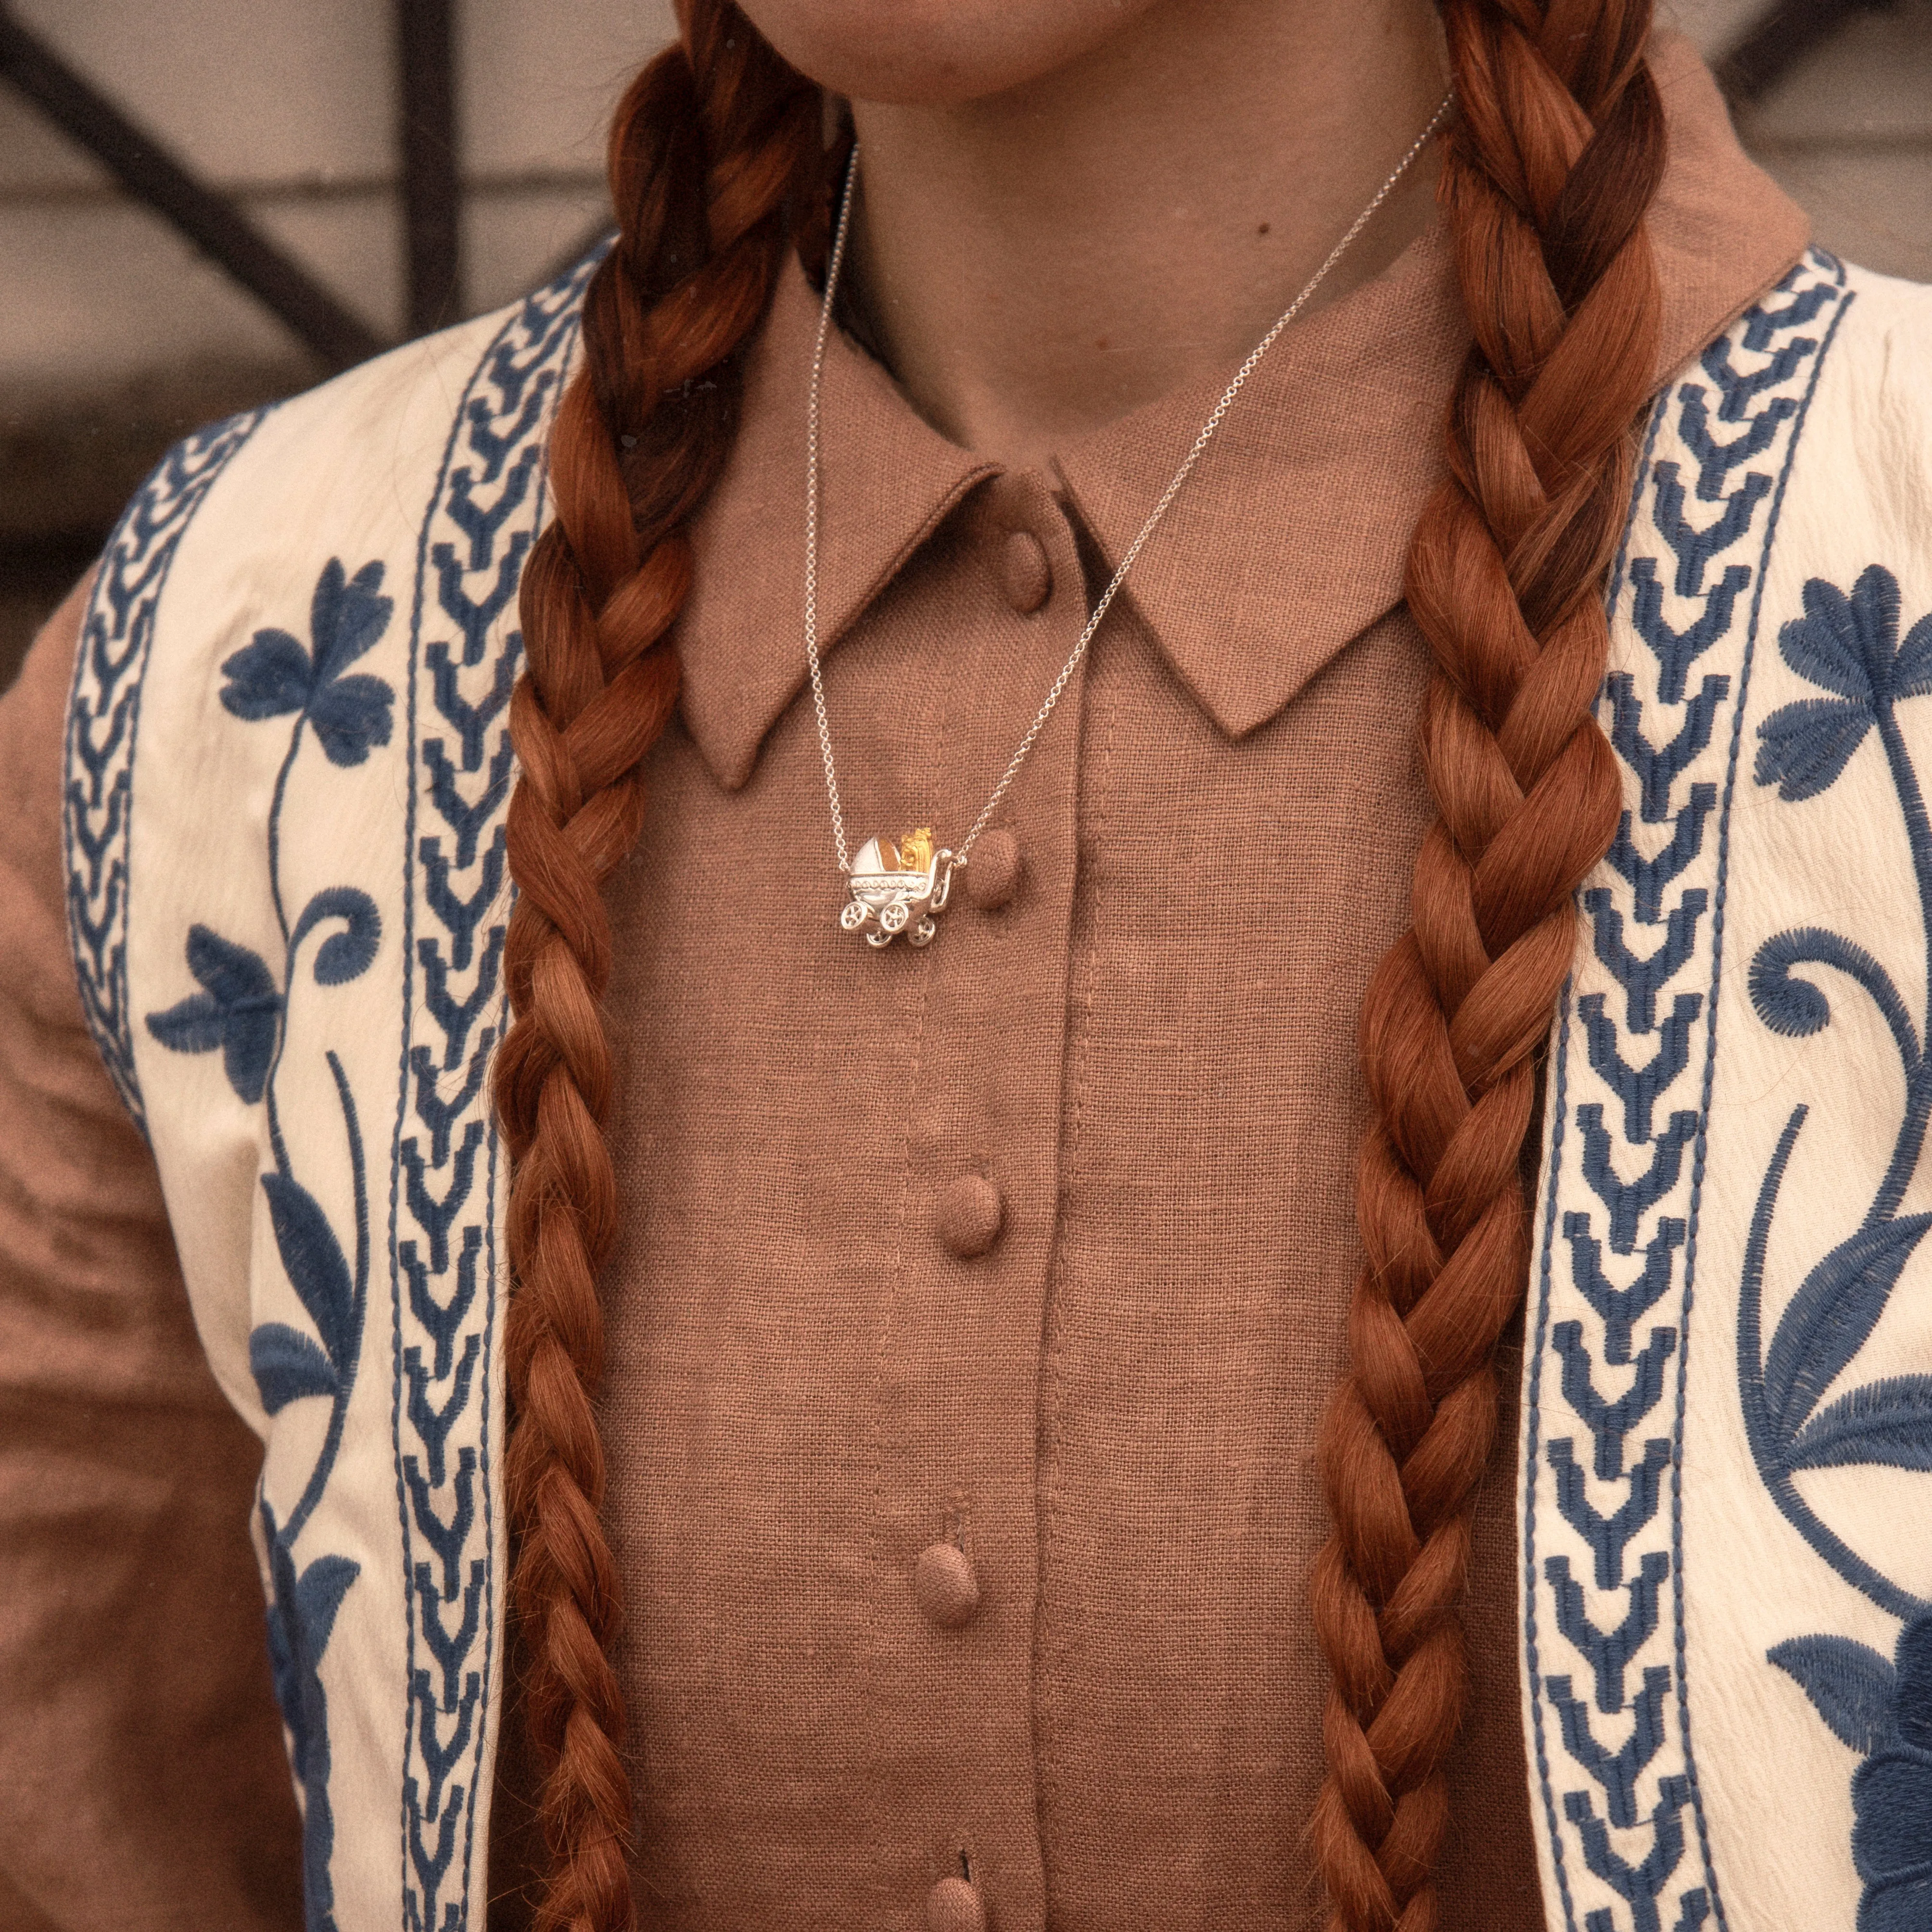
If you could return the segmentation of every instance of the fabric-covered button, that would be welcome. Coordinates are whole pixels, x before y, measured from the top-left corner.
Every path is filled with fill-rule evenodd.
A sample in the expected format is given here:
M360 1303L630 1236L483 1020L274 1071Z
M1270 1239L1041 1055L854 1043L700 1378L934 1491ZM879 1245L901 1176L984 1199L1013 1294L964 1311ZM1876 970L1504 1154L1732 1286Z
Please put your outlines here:
M986 1932L988 1916L979 1890L961 1876L950 1876L936 1884L928 1895L925 1918L927 1932Z
M957 1258L968 1260L982 1255L992 1247L1001 1232L1004 1208L999 1189L989 1180L977 1173L958 1176L948 1185L940 1196L937 1215L938 1232L945 1246Z
M978 1607L980 1594L974 1565L964 1551L949 1540L931 1544L918 1558L914 1572L914 1593L920 1609L932 1622L942 1628L958 1628L970 1621Z
M1020 872L1020 853L1016 836L1005 827L994 827L986 831L973 846L962 878L968 900L977 910L991 911L1004 908L1012 898Z
M1018 529L1009 534L1001 553L1000 574L1002 588L1011 608L1022 614L1036 612L1047 600L1052 590L1052 572L1046 551L1040 540L1030 531Z

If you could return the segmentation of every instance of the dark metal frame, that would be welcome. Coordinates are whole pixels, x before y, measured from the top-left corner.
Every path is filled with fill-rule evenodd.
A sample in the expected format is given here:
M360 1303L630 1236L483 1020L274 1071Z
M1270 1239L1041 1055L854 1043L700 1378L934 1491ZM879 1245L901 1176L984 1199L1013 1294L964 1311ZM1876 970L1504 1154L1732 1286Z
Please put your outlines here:
M1716 75L1728 98L1734 104L1752 103L1770 92L1800 60L1832 36L1855 12L1883 10L1888 0L1783 0L1717 65Z
M0 74L107 168L131 195L155 211L266 307L329 368L344 368L390 346L224 196L206 184L0 2ZM409 334L420 334L459 320L464 310L452 0L394 0L398 64L398 135L402 166Z
M460 320L463 312L460 191L458 170L458 129L452 0L394 0L398 61L398 122L408 279L408 332L413 336Z

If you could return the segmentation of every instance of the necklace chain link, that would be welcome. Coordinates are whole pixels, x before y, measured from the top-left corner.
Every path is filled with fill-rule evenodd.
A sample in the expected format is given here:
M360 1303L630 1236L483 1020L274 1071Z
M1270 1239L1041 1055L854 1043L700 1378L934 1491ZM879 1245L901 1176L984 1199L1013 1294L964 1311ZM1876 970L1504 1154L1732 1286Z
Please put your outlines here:
M1240 365L1124 554L979 815L956 850L944 856L951 870L965 868L973 850L1007 794L1073 677L1126 577L1202 455L1243 388L1283 331L1293 321L1449 116L1454 92L1444 98L1426 126L1313 274ZM859 148L854 144L830 260L814 344L808 393L806 514L803 630L835 847L840 873L850 875L851 867L826 700L818 638L818 602L821 477L821 407L824 362L856 196Z

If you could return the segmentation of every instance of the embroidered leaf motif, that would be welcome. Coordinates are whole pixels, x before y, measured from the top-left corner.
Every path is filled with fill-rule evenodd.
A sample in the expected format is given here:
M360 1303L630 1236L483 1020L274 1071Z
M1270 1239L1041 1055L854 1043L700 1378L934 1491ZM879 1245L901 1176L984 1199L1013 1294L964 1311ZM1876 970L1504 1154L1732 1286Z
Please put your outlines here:
M330 760L340 767L362 764L370 748L388 742L392 693L388 686L373 676L358 674L324 684L310 706L309 717Z
M1796 1469L1870 1465L1932 1471L1932 1377L1903 1376L1853 1390L1818 1412L1793 1439L1786 1459L1787 1467Z
M1862 1228L1822 1259L1813 1269L1779 1321L1764 1367L1764 1391L1767 1406L1787 1443L1817 1404L1825 1391L1868 1339L1904 1268L1932 1222L1932 1214L1920 1214Z
M265 1501L261 1510L270 1548L273 1600L268 1612L268 1644L274 1690L294 1742L293 1760L297 1774L307 1778L317 1767L308 1760L313 1746L321 1742L326 1778L326 1735L314 1721L322 1715L322 1698L315 1669L325 1651L344 1596L360 1571L356 1562L334 1554L320 1556L298 1576L287 1544L278 1533L274 1514Z
M379 560L366 564L347 580L340 560L332 559L320 577L311 602L310 626L318 675L325 679L336 679L379 640L393 612L393 600L380 594L385 567Z
M354 1306L351 1274L323 1209L311 1194L291 1177L272 1171L262 1175L278 1249L289 1280L316 1327L330 1363L339 1373L348 1365L353 1354Z
M1874 1750L1890 1731L1896 1677L1892 1663L1874 1649L1845 1637L1822 1634L1792 1638L1772 1647L1766 1658L1795 1679L1834 1734L1849 1748L1862 1754Z
M150 1034L163 1045L182 1053L201 1053L215 1050L224 1045L224 1009L206 992L185 998L174 1006L147 1017L146 1024Z
M383 680L366 674L344 675L349 667L379 640L393 612L393 600L379 593L385 566L374 560L348 578L339 560L332 559L321 573L310 604L311 652L287 632L269 627L256 631L250 643L224 661L223 704L234 716L254 721L297 712L312 724L331 763L343 767L361 764L371 748L388 742L394 693Z
M223 706L237 718L256 722L300 711L307 701L312 684L312 669L307 652L298 640L284 631L272 628L257 630L250 644L226 659L221 667L227 681L220 694Z
M1898 583L1890 572L1876 564L1862 572L1849 596L1822 578L1808 580L1802 596L1806 615L1780 626L1779 652L1792 670L1820 688L1868 706L1891 693L1900 601Z
M382 929L380 914L370 896L356 887L338 886L319 892L308 902L290 937L291 952L317 925L332 918L343 920L345 929L330 934L318 948L313 967L317 982L331 986L344 984L358 976L374 958Z
M152 1036L172 1051L195 1053L223 1049L226 1074L237 1096L250 1106L260 1101L274 1052L282 1000L268 967L257 954L196 923L190 928L186 945L186 963L203 991L146 1018Z
M344 1595L358 1573L359 1567L352 1558L327 1554L316 1559L303 1571L296 1590L296 1602L308 1656L318 1659L325 1650Z
M267 1616L268 1645L275 1694L291 1737L291 1761L304 1792L304 1885L306 1924L316 1932L332 1932L334 1898L329 1865L334 1837L328 1790L331 1765L326 1697L318 1669L344 1594L360 1571L354 1560L333 1554L319 1557L298 1576L286 1543L277 1532L274 1514L265 1500L261 1511L270 1550L274 1598Z
M306 1743L300 1670L298 1664L298 1634L292 1627L297 1582L292 1558L278 1533L274 1511L265 1498L260 1507L270 1553L272 1594L267 1614L267 1635L273 1688L284 1721L291 1733L292 1764L298 1778L303 1774Z
M260 956L246 947L224 939L206 926L197 924L190 928L186 946L186 960L196 979L225 1007L231 1010L276 994L272 976Z
M249 1363L266 1410L273 1416L292 1401L305 1396L336 1394L340 1382L327 1357L312 1340L285 1324L268 1323L256 1328L250 1335Z
M1762 723L1754 775L1760 785L1778 784L1781 799L1796 802L1816 796L1836 780L1872 724L1877 710L1902 698L1932 691L1932 626L1922 620L1898 646L1900 590L1892 573L1875 564L1862 572L1849 596L1822 578L1808 580L1802 592L1805 616L1784 624L1779 632L1779 652L1794 671L1840 700L1809 699L1783 706Z
M1762 722L1754 776L1760 786L1778 785L1780 800L1800 802L1822 793L1838 778L1873 724L1872 712L1864 704L1823 700L1804 700L1784 706Z

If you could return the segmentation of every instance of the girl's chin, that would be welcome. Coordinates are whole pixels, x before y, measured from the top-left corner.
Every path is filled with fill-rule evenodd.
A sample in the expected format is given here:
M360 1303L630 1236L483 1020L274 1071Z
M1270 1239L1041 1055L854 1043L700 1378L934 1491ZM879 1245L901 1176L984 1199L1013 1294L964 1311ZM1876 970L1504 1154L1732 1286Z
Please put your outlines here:
M1003 93L1046 76L1102 44L1161 0L739 0L746 14L788 62L831 92L852 99L902 105L953 106Z

